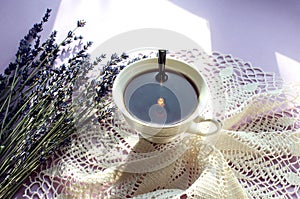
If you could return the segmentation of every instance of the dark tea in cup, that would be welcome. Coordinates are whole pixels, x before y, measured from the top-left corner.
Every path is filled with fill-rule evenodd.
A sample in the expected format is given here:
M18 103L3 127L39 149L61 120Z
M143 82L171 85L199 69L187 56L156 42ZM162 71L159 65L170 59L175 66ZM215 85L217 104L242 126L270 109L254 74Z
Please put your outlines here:
M136 76L129 82L124 91L124 99L127 110L135 117L143 122L161 124L161 125L178 123L186 118L194 112L197 106L199 93L190 79L183 74L170 70L166 71L168 75L168 81L162 82L158 82L154 79L157 72L153 70L151 71L147 71Z

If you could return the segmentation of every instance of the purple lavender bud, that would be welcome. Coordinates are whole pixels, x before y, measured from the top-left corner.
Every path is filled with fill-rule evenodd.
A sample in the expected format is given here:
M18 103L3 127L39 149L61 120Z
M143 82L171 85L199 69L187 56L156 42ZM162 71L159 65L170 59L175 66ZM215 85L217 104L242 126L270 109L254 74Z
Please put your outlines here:
M84 27L86 23L84 20L81 20L77 21L77 27Z

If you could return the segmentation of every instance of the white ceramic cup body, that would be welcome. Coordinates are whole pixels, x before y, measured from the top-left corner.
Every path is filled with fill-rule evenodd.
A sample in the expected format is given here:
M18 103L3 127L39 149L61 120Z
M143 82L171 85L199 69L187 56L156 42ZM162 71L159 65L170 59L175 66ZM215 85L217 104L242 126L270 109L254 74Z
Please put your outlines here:
M217 121L210 119L206 120L200 117L199 116L209 100L209 90L207 84L198 69L193 66L181 61L175 59L169 58L166 59L166 70L174 71L187 77L193 82L195 89L197 89L198 97L198 103L193 112L182 120L171 124L162 124L148 123L139 119L131 114L126 107L124 97L124 93L127 86L131 80L140 74L157 69L157 58L148 58L133 63L124 68L118 75L114 81L112 93L114 102L119 110L121 111L125 119L131 127L138 131L142 137L156 143L165 143L170 141L177 137L180 134L187 131L191 131L191 133L197 133L204 136L216 133L221 128ZM204 122L213 122L218 129L214 131L206 134L198 131L192 128L195 123Z

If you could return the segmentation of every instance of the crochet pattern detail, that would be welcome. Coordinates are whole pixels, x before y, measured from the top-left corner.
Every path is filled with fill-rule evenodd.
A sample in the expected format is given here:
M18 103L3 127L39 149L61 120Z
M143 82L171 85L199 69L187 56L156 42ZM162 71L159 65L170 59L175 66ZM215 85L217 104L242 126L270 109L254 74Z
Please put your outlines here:
M168 56L184 61L197 67L206 80L210 90L210 100L202 113L204 118L214 118L223 122L223 129L216 135L205 137L184 133L174 141L166 144L155 144L142 139L125 121L120 112L116 108L113 117L92 126L80 128L73 136L72 145L60 153L29 178L28 183L24 184L24 198L151 198L159 199L174 198L229 198L300 198L300 102L300 86L285 83L273 73L266 72L230 55L225 55L215 52L209 55L198 49L193 49L176 52L170 52ZM154 50L129 54L132 57L146 54L150 57L156 56ZM109 96L106 100L114 107Z

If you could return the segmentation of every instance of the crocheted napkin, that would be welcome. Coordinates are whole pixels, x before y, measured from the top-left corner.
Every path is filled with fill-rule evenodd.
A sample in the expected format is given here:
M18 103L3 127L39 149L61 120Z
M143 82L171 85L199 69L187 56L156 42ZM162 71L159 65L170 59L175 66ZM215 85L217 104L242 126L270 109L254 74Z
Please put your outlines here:
M28 183L24 184L24 198L31 198L35 196L41 198L167 198L296 198L300 198L300 138L300 97L300 86L287 84L273 74L266 72L230 55L223 55L219 53L208 55L198 49L171 52L169 56L185 61L198 67L205 78L210 89L210 101L203 113L203 117L209 118L213 117L222 121L223 129L216 135L204 138L196 135L183 134L172 142L165 144L155 144L140 138L137 132L130 128L120 114L116 109L114 116L90 128L81 128L74 136L72 144L34 175L30 177ZM132 57L146 54L150 57L157 54L153 51L128 54Z

